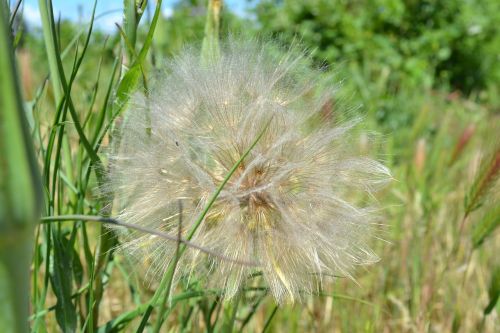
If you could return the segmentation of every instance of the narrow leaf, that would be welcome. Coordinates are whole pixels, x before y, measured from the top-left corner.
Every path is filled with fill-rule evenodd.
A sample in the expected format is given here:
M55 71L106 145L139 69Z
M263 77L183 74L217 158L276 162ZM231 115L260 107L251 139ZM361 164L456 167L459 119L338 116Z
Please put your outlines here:
M496 305L500 296L500 266L497 266L493 272L490 284L489 293L489 302L485 309L484 310L484 314L487 315L492 312Z
M472 234L472 240L474 248L476 248L482 244L487 237L491 235L494 231L500 224L500 204L490 209L474 227Z
M57 300L55 311L56 311L56 319L59 326L63 332L76 332L77 314L76 309L72 301L72 278L73 264L71 254L73 250L70 241L61 234L53 231L54 263L51 271L50 278L53 290Z

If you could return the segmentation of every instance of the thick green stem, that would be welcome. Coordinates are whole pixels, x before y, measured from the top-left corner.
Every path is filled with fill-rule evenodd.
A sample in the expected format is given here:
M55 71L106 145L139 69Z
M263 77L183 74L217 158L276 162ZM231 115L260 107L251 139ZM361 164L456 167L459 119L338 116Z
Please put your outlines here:
M28 331L30 265L33 247L33 233L39 213L41 198L41 187L34 154L20 91L17 70L14 57L12 39L10 33L8 11L2 7L0 11L0 327L3 332L24 332Z
M0 324L7 332L24 332L28 331L29 300L30 298L29 288L30 278L30 266L33 249L33 234L27 227L26 230L12 230L7 234L2 234L0 241ZM27 221L27 224L32 224L33 221Z

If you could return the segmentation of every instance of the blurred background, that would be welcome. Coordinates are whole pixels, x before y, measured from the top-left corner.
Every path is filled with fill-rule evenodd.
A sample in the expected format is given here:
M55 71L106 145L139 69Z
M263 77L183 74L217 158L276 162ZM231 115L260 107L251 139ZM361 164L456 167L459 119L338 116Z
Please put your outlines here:
M340 113L347 104L364 119L356 150L380 159L393 170L395 182L376 198L382 206L381 241L374 241L373 246L382 259L378 264L356 271L356 282L342 278L326 288L323 295L311 298L305 305L287 305L276 308L271 298L249 295L236 312L235 330L253 332L265 330L278 332L500 332L498 297L500 288L500 236L498 230L500 211L498 177L500 165L500 2L496 0L266 0L252 1L226 0L220 15L220 36L273 39L284 45L298 43L311 53L311 66L319 67L339 78L341 101L333 100L324 107ZM86 133L99 133L101 112L106 122L114 123L113 100L122 97L123 79L147 41L155 15L156 1L97 0L94 27L85 45L94 2L79 0L53 0L54 31L64 73L72 77L71 98ZM92 261L99 232L93 225L80 234L81 225L64 224L56 234L39 228L33 268L33 293L31 325L34 331L70 331L72 327L88 330L85 322L92 310L82 304L89 302L89 282L95 278ZM42 166L53 157L47 151L50 135L62 124L55 117L60 95L48 79L52 70L47 49L46 23L41 15L40 4L46 0L10 1L11 12L20 3L12 27L23 95L38 160ZM79 144L80 137L68 118L63 134L68 140L60 158L63 172L58 176L43 178L47 201L44 214L98 214L101 208L95 189L98 182L88 169L78 167L89 164L89 158ZM189 44L202 42L207 18L207 1L197 0L163 1L148 53L142 64L143 77L137 79L137 89L143 88L149 76L161 69L163 61ZM109 255L99 263L102 283L91 327L104 332L107 326L116 330L135 331L143 312L132 312L155 292L128 274L122 257ZM173 310L176 315L168 317L165 332L222 330L214 316L214 307L229 311L214 295L187 300ZM51 265L59 263L72 272L65 293L57 292L57 271ZM55 244L74 252L71 260L59 255ZM61 311L74 313L70 325L60 315ZM125 314L129 316L123 325L112 325ZM109 138L104 132L99 138L105 147Z

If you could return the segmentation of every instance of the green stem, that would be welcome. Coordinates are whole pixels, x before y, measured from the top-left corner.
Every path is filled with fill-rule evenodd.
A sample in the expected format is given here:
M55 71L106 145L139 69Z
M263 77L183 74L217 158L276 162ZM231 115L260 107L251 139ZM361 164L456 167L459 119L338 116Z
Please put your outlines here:
M250 146L233 166L217 189L211 197L204 209L201 213L186 237L187 241L191 240L198 228L201 224L210 209L215 202L222 190L239 166L249 154L250 152L256 145L267 129L272 119L271 118ZM151 310L147 311L143 317L142 322L147 321L152 311L152 307L157 303L167 286L171 284L171 280L173 277L176 264L176 260L172 260L169 265L155 293L149 303L149 306ZM178 254L180 258L187 248L185 244L182 244L179 248Z
M25 332L29 330L28 322L30 289L30 266L33 249L33 233L39 214L42 195L35 155L23 105L14 54L11 32L8 23L8 10L4 9L5 4L0 4L0 128L0 316L1 330L7 332Z
M219 41L220 13L222 8L223 2L222 0L208 0L207 16L206 19L204 37L202 44L201 56L202 63L206 64L214 61L219 58L220 54Z
M270 326L271 323L278 309L278 308L277 304L274 309L266 321L266 322L262 331L262 333L265 333Z
M21 232L12 232L7 235L2 235L0 239L0 323L2 323L2 329L6 332L28 332L29 296L30 270L31 257L33 249L33 236L30 230L25 230Z

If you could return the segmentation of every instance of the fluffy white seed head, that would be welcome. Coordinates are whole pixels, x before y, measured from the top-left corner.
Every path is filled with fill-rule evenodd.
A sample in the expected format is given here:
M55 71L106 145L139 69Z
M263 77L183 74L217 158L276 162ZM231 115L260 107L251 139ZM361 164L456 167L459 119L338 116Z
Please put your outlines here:
M111 166L107 190L114 192L118 219L177 236L179 220L179 200L183 206L181 233L185 237L212 195L233 166L264 129L263 135L229 180L192 239L194 243L235 261L227 261L192 249L185 252L178 265L177 276L195 276L209 287L221 288L229 299L245 284L250 274L260 271L272 294L278 302L293 301L319 289L325 276L350 276L353 266L373 262L378 259L365 242L372 232L373 214L370 208L356 206L357 197L352 193L363 192L371 193L390 180L389 169L368 157L353 156L354 149L347 132L355 125L355 121L335 125L324 116L323 106L335 96L335 86L320 89L317 85L319 72L309 68L302 57L291 51L283 55L268 45L254 42L239 42L232 40L222 47L220 60L207 65L201 65L197 51L187 50L168 63L163 77L157 80L146 96L136 96L124 119L118 147L109 155ZM177 244L151 235L126 232L122 248L126 254L139 259L154 277L160 277L175 254ZM257 267L239 265L236 261L257 262Z

